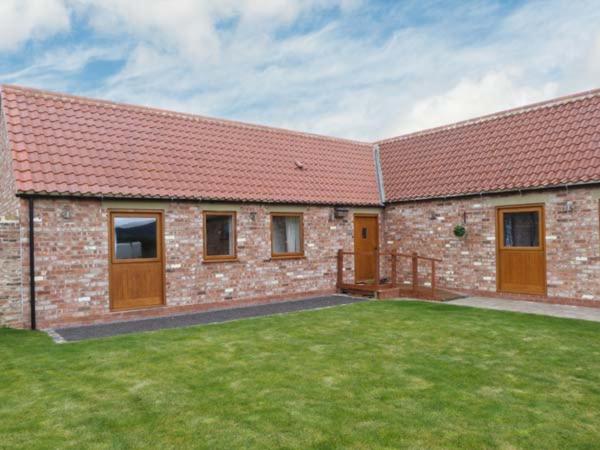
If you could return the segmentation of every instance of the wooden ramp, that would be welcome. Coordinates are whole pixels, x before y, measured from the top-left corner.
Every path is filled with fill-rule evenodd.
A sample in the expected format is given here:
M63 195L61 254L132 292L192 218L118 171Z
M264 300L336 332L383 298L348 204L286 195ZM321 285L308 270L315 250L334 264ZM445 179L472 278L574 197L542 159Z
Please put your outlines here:
M441 301L441 302L459 299L465 297L465 295L452 291L444 289L436 288L435 293L432 293L431 289L425 288L419 288L415 290L408 288L397 288L380 292L379 291L377 298L380 299L403 298L411 298L428 300Z
M346 252L340 249L337 254L337 288L339 292L382 299L403 298L410 298L439 301L447 301L466 297L459 293L441 288L436 286L436 263L441 263L440 259L421 256L416 253L408 254L399 253L395 250L388 252L380 252L378 248L371 252ZM374 279L378 282L350 283L344 281L344 272L348 270L344 266L344 259L346 255L353 256L359 254L366 254L374 257L375 265L375 274ZM408 258L411 263L411 280L408 284L400 283L398 279L398 262L399 258ZM430 265L429 282L419 283L419 262ZM390 262L389 279L380 277L380 266L384 256L388 256Z
M347 284L339 287L339 292L355 295L370 297L378 299L410 298L439 301L448 301L466 297L463 295L453 291L437 288L433 292L431 288L423 287L413 289L410 287L395 287L385 284L377 286L373 285Z

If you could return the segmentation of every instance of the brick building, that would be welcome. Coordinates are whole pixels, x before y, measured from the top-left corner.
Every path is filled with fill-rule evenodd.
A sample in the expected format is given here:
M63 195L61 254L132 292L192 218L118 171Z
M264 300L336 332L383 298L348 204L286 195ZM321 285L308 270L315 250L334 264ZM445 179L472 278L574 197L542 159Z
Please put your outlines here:
M0 98L0 326L29 327L33 319L42 328L163 315L306 296L336 291L336 251L372 248L420 254L441 259L436 274L437 285L460 292L508 296L547 302L600 306L600 91L593 91L375 143L364 143L3 85ZM345 273L356 283L373 283L374 259L357 255L346 261ZM390 277L390 268L381 260L381 276ZM407 281L405 270L398 271L399 284ZM467 231L463 237L455 236L457 225Z

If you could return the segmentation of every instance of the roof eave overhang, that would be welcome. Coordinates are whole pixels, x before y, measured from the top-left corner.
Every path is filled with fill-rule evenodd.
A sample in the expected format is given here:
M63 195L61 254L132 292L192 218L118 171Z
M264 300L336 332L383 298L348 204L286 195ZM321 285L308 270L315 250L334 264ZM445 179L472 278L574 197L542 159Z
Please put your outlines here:
M453 199L479 197L489 195L500 195L524 193L547 190L565 189L583 187L588 187L596 185L600 187L600 180L596 180L592 181L554 184L542 186L538 186L492 190L476 192L442 195L436 195L419 197L415 197L403 199L394 199L385 201L387 205L416 202L418 202Z
M257 204L321 206L331 207L338 206L380 208L384 207L383 203L377 202L338 201L300 200L270 199L217 198L205 197L181 196L139 195L129 195L109 194L103 195L95 193L79 193L35 191L24 191L20 190L16 195L23 198L58 199L83 200L125 200L148 201L164 201L183 202L206 203L234 203Z

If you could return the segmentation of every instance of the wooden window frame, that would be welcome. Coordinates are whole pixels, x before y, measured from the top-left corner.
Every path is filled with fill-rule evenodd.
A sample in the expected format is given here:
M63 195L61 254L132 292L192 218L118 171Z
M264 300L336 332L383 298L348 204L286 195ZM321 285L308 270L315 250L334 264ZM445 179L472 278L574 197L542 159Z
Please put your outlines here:
M204 262L232 262L238 260L237 253L237 215L236 211L218 211L213 210L209 211L203 211L203 258ZM207 250L207 216L230 216L232 219L232 236L229 237L233 240L233 255L208 255Z
M304 214L301 212L271 212L270 215L271 247L271 259L281 260L284 259L300 259L305 258L304 245ZM292 253L274 253L274 222L273 217L299 217L300 227L300 252Z
M536 251L545 250L545 210L544 205L537 205L512 206L504 207L497 207L497 225L499 233L498 234L498 248L501 250L510 250L512 249L520 251ZM539 242L538 246L532 247L505 246L504 225L504 213L522 213L535 212L539 213L538 222L538 236Z
M121 210L109 210L109 228L110 244L111 248L110 253L110 262L114 264L124 264L149 262L157 262L164 260L162 236L163 232L163 215L161 211L139 210L140 211L130 210L125 211ZM115 218L122 218L131 217L135 218L138 217L156 218L156 257L152 258L140 258L118 259L116 256L116 250Z

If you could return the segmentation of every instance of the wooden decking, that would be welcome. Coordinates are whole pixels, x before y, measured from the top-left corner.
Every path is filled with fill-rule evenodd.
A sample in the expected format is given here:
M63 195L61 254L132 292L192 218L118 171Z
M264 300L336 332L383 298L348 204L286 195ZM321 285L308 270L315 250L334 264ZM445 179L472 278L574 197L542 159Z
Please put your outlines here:
M349 283L344 281L344 257L349 254L354 256L357 252L346 252L340 249L337 254L337 289L341 292L357 295L362 295L382 299L405 297L441 301L445 301L463 297L460 293L438 288L436 284L436 263L441 263L440 259L421 256L416 253L408 254L399 253L395 251L385 252L375 251L376 269L374 278L380 282L366 283ZM411 281L398 283L398 262L400 258L408 258L411 262ZM419 286L419 261L423 261L430 265L429 274L429 282ZM382 279L380 275L381 261L389 257L390 264L389 273L389 279Z
M349 294L373 297L379 299L406 298L411 298L440 301L447 301L465 297L463 295L456 292L438 288L437 287L434 294L431 289L424 287L413 289L410 287L392 287L391 284L380 284L380 286L355 284L344 284L338 287L338 291Z

